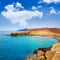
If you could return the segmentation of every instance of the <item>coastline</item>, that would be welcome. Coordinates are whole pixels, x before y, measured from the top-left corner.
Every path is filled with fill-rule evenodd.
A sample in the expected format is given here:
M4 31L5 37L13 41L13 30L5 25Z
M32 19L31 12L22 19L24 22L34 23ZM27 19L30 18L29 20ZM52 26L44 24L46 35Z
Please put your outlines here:
M60 37L54 37L48 36L49 38L56 38L58 41L59 42L50 47L44 48L39 48L33 51L32 54L34 54L34 56L30 56L32 55L26 57L25 60L41 60L39 59L44 60L59 60L60 58ZM56 45L58 46L55 46ZM55 52L55 50L56 50L56 51ZM57 52L57 53L56 54L56 52ZM46 37L47 37L47 36L46 36Z
M58 40L57 47L58 47L58 50L57 50L58 53L58 50L60 51L60 29L56 29L56 28L53 29L53 28L52 29L48 29L48 28L47 29L34 29L35 30L31 29L31 30L28 30L28 32L13 32L10 35L12 36L43 36L43 37L49 37L49 38L53 38ZM54 59L53 60L55 60L56 56L53 56L57 54L56 51L51 51L51 49L55 46L53 45L52 47L47 47L47 48L38 48L38 49L33 51L33 54L36 54L36 56L28 56L26 57L26 60L39 60L39 59L42 59L42 60L51 60L54 57ZM57 59L56 60L60 59L60 57L57 57ZM48 57L47 57L48 54ZM55 48L54 49L55 49ZM59 53L60 54L60 53ZM60 55L59 55L60 56Z
M60 41L60 29L56 28L42 28L40 29L27 29L27 31L23 32L13 32L9 35L14 36L43 36L47 37L54 38L58 40L59 43Z

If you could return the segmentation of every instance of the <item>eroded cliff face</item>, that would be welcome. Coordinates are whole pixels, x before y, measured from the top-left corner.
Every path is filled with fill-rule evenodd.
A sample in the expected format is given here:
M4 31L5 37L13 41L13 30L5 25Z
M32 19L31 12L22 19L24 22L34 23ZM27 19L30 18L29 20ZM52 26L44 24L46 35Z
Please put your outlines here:
M56 33L54 33L48 30L39 30L35 31L30 31L30 35L41 35L45 36L43 35L49 36L53 35L52 36L56 35Z
M60 29L47 28L43 28L45 29L42 28L40 29L29 29L25 32L12 32L11 35L21 35L19 36L24 35L32 35L30 36L34 35L38 35L49 36L60 36ZM27 31L28 31L28 32L27 33Z
M60 43L57 43L56 45L55 43L49 51L47 49L46 53L43 49L37 50L35 51L37 51L36 56L29 56L25 59L28 60L60 60Z
M43 29L38 29L29 31L29 34L32 35L37 35L50 36L60 36L60 29L54 28L41 28Z
M58 44L54 44L51 49L50 51L46 52L46 54L47 60L50 60L48 59L53 60L60 60L60 43L56 43ZM50 57L51 57L51 58L50 59Z

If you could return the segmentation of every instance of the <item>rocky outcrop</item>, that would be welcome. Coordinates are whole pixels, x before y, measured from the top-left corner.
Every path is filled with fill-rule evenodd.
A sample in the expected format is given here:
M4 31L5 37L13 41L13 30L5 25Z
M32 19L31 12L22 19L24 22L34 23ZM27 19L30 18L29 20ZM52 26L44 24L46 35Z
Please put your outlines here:
M60 60L60 43L56 43L58 44L54 44L51 49L46 50L48 51L43 50L43 48L33 51L35 52L33 53L37 55L35 56L29 56L25 59L28 60Z
M54 44L52 47L50 51L46 52L46 56L47 60L60 60L60 43L56 43L58 44Z
M29 32L14 32L9 35L13 36L24 36L29 35Z
M52 60L60 60L60 52L56 51L55 55L53 56Z
M54 44L51 49L51 51L60 51L60 43L56 43L58 44Z
M45 55L46 56L46 60L52 60L52 59L55 54L55 52L49 51L47 51Z
M40 48L36 50L33 51L33 54L36 54L36 56L29 56L25 59L28 60L46 60L46 56L45 55L46 51L49 51L51 47L47 48Z
M46 59L44 55L45 53L45 52L41 50L37 50L37 56L29 56L25 59L28 60L45 60Z

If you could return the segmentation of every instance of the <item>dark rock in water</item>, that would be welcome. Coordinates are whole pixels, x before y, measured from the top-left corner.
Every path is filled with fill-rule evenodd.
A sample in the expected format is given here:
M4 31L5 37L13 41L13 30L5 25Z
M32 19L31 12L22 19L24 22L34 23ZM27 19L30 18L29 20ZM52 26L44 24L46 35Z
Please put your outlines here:
M39 48L36 50L33 51L33 54L37 54L37 51L39 50L43 50L41 51L45 52L50 50L52 46L51 47L45 48Z
M28 60L46 60L46 56L45 55L47 51L51 50L51 47L47 47L49 48L40 48L36 50L33 51L33 54L37 54L37 56L29 56L25 59Z
M29 35L29 32L14 32L9 35L16 36L24 36Z
M12 36L16 36L18 34L16 33L11 33Z

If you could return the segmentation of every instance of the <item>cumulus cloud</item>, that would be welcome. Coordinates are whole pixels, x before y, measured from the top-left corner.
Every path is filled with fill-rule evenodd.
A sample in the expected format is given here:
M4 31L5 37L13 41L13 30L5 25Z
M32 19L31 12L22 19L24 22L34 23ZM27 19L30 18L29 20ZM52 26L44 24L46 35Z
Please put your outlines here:
M60 1L60 0L43 0L44 2L49 3L59 3Z
M50 14L57 14L56 10L52 7L50 7L51 11L50 9Z
M5 5L5 9L8 11L14 11L15 9L13 4L10 5L6 6Z
M50 3L53 1L51 0L43 0L43 2Z
M34 6L32 6L32 10L36 10L37 8Z
M5 9L7 10L3 11L2 10L2 15L9 20L14 24L18 24L17 23L21 25L19 26L24 26L28 25L28 24L27 20L31 20L32 18L37 17L41 18L43 16L43 12L41 12L37 10L33 11L29 11L24 9L25 10L19 10L13 5L15 4L13 4L5 6ZM23 8L22 4L18 3L15 3L16 6L22 8Z
M60 3L60 0L42 0L43 2L48 3ZM39 0L39 2L40 2L40 1Z
M17 2L16 5L16 7L23 8L24 8L21 3Z
M37 10L43 7L40 5L38 6L32 6L32 10Z

